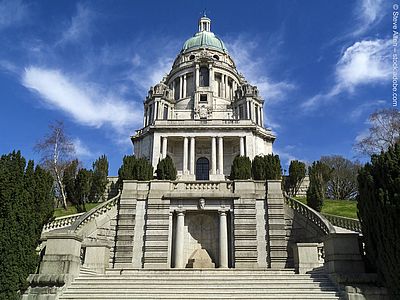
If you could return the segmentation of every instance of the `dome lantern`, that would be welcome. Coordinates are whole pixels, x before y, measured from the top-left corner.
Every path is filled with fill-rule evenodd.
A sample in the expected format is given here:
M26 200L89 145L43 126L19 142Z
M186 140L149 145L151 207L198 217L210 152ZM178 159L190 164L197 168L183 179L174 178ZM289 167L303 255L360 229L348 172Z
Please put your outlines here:
M199 23L199 32L205 31L210 32L211 30L210 31L211 24L211 20L207 17L204 14L204 16L200 18Z

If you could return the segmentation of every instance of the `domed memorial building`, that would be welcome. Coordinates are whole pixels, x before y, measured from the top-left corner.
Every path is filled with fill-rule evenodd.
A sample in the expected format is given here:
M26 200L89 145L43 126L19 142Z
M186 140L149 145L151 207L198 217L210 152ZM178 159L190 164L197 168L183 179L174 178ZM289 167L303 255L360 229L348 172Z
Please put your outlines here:
M144 120L143 129L139 130L132 138L136 156L148 158L156 168L159 159L168 155L172 158L178 171L178 180L207 180L216 181L225 180L229 175L232 162L236 155L247 156L252 159L257 155L263 155L272 153L272 144L275 138L270 129L264 128L263 115L263 101L259 94L256 86L250 85L238 71L223 42L210 31L211 25L210 18L202 17L199 22L199 32L185 42L168 75L158 84L151 88L144 103Z
M257 299L340 299L339 286L329 281L327 275L363 273L364 267L359 248L357 224L341 222L342 226L354 230L338 229L320 214L294 199L284 196L280 180L229 180L231 164L236 156L246 156L252 160L255 156L271 154L275 137L271 130L264 127L264 102L256 86L252 86L238 71L222 40L211 32L211 20L204 15L199 21L197 33L185 42L168 75L150 89L144 103L143 127L131 137L134 147L135 156L148 159L155 169L160 160L168 156L172 158L178 172L176 180L153 180L147 181L125 180L117 195L88 212L56 219L44 227L40 249L42 258L37 273L29 276L29 287L23 299Z

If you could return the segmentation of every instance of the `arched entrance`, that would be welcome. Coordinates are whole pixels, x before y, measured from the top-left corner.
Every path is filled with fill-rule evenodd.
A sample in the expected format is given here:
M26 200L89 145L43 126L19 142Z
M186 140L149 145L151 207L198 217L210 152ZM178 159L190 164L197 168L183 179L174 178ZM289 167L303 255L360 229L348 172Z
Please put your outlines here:
M207 158L203 157L202 157L198 159L196 163L196 180L209 180L209 161Z

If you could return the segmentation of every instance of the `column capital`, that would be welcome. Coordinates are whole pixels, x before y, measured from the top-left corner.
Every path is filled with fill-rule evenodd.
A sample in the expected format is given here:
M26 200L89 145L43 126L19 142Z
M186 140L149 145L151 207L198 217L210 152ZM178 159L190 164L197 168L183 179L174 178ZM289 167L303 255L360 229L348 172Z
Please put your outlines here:
M174 211L176 212L178 216L182 216L185 215L186 211L186 210L181 209L178 209Z
M226 216L228 212L228 210L218 210L218 214L221 216Z

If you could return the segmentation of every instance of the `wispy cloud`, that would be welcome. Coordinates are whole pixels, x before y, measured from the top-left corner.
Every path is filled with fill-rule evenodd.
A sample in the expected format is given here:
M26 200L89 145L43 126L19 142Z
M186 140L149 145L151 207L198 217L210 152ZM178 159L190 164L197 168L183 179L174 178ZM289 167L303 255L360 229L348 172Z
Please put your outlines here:
M78 123L89 126L98 127L105 125L111 125L115 130L120 131L127 127L138 125L142 116L139 110L135 108L133 103L128 103L116 95L106 92L97 86L90 83L76 82L69 76L63 73L59 70L54 70L31 66L25 69L22 79L22 84L39 95L43 102L47 104L51 107L62 111L71 117Z
M283 99L287 92L292 90L296 87L293 83L286 81L279 81L275 80L269 75L269 71L267 68L267 61L272 60L268 55L262 56L256 54L256 51L259 46L254 40L248 39L243 35L239 35L236 39L229 40L226 42L228 50L236 65L239 72L241 72L250 83L258 87L262 96L269 102L276 102Z
M384 105L388 102L384 100L375 100L373 101L369 101L360 105L350 113L350 120L354 121L361 117L363 114L373 109Z
M21 0L2 0L0 3L0 30L11 26L18 25L26 21L29 14L28 5Z
M100 154L89 149L89 147L83 143L81 139L77 138L76 137L73 141L76 156L81 159L95 158L96 157Z
M336 96L343 92L353 92L358 86L366 84L374 84L385 83L390 77L391 72L390 57L390 51L391 41L378 39L376 40L365 40L355 43L346 49L336 65L335 72L335 78L334 85L328 91L316 95L302 103L301 107L306 111L310 111L315 109L319 106L325 104L334 100Z
M90 35L92 21L95 15L92 11L87 5L78 2L77 7L77 11L75 15L71 19L67 27L63 33L61 38L58 44L61 44L71 42L75 42L81 40L81 39Z
M356 28L351 34L356 35L362 34L381 21L385 14L385 10L389 1L379 0L359 0L355 8L354 13L358 21Z

